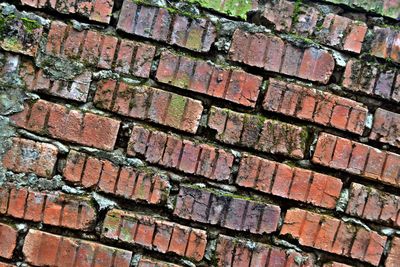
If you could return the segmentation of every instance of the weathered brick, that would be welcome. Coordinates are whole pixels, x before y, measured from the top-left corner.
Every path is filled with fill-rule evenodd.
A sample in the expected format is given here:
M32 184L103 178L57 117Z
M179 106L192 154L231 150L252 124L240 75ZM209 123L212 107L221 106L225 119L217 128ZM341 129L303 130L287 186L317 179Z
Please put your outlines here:
M127 154L133 156L139 155L144 157L146 161L182 171L189 174L193 174L220 181L226 181L230 179L234 159L234 155L230 152L207 144L198 144L175 135L169 134L149 128L145 128L139 125L135 125L132 130L132 134L128 144Z
M375 26L373 30L373 39L371 45L369 49L370 53L376 57L388 59L392 60L396 62L400 62L400 31L390 28L383 28Z
M137 267L181 267L181 265L174 264L167 262L154 259L146 257L141 257L138 263Z
M349 265L337 262L328 262L330 263L326 263L322 266L325 267L352 267L352 265Z
M56 146L46 143L36 142L31 140L19 138L12 138L12 145L8 151L3 156L2 162L4 167L15 172L21 172L28 173L32 172L40 176L49 178L52 176L53 172L57 159L58 150Z
M247 1L229 0L200 0L202 1L196 0L186 0L189 2L199 3L202 7L214 10L225 14L230 16L239 17L245 20L248 12L254 10L258 9L258 1L254 0Z
M114 3L112 0L88 0L80 1L72 0L68 1L58 0L19 0L20 4L40 9L49 9L54 10L62 14L74 15L76 14L84 17L89 19L89 20L108 24L110 21L113 7Z
M270 79L268 89L263 102L263 109L275 112L320 124L325 126L329 126L362 135L365 127L368 110L362 104L352 100L334 95L330 93L319 91L315 89L298 84L274 79Z
M399 266L400 262L399 254L400 252L400 237L395 236L392 241L391 245L387 258L385 262L385 267L394 267Z
M400 127L399 129L400 121L400 114L392 112L379 108L375 111L373 126L369 138L373 140L377 140L381 142L391 144L389 145L395 146L400 148Z
M16 267L17 265L5 263L4 262L0 262L0 267Z
M48 193L35 191L23 188L17 188L8 184L0 189L0 207L4 204L4 208L0 209L0 214L35 222L40 222L44 224L64 227L72 229L76 229L85 231L92 230L96 221L96 211L91 203L90 199L86 197L74 196L61 193Z
M400 172L400 155L395 154L387 151L383 151L361 143L356 142L329 134L325 133L321 133L318 139L317 145L312 160L314 163L345 171L349 173L360 175L368 179L378 180L383 183L398 187L400 186L398 179Z
M99 266L110 267L114 266L129 267L132 256L132 252L125 250L107 246L97 243L79 239L60 236L32 229L30 229L26 237L23 248L23 252L25 256L26 262L35 266Z
M0 237L1 235L0 244L0 257L10 259L13 257L13 253L17 245L17 241L18 233L16 229L12 226L7 224L1 223L0 224Z
M124 243L135 244L163 253L172 252L180 256L190 258L196 261L200 261L204 257L207 241L207 235L205 231L197 229L171 222L153 216L113 209L108 212L105 219L102 231L102 236L108 239L120 241Z
M170 187L168 175L162 173L158 170L147 168L146 169L127 166L119 166L114 164L108 160L93 157L87 154L71 150L67 158L67 162L63 172L64 177L68 181L86 188L93 188L98 191L111 194L128 199L145 201L145 202L153 204L165 203L169 194Z
M259 33L254 34L237 29L234 34L229 52L229 58L234 61L241 62L248 65L262 68L266 70L280 73L326 84L329 80L333 72L335 66L335 62L332 56L326 51L312 47L304 49L296 47L276 36ZM260 43L257 46L265 49L248 50L254 40L256 40Z
M314 266L315 257L312 254L300 253L293 250L285 250L278 247L256 242L249 242L248 240L236 238L224 235L219 235L217 242L216 255L217 266L300 266L304 267L307 266Z
M364 60L350 59L347 63L342 84L345 89L356 92L360 92L366 94L397 102L400 102L400 74L396 69L368 62Z
M81 144L106 150L112 150L115 144L119 128L120 122L116 120L91 113L86 113L76 110L70 110L61 105L43 100L39 100L33 103L26 103L23 111L12 116L11 118L17 126L40 134L44 134L54 138Z
M92 30L87 30L79 31L68 25L59 21L53 21L51 25L45 51L46 54L58 57L78 60L88 65L104 69L111 69L117 73L128 74L144 78L148 78L150 73L152 61L155 54L155 46L140 42L123 39Z
M295 167L254 156L245 154L241 159L238 174L236 180L236 184L245 187L251 188L266 193L286 198L309 203L318 206L331 209L335 208L336 204L341 192L342 184L341 180L334 177Z
M241 105L254 107L256 103L259 94L262 78L248 73L240 69L232 68L225 68L214 65L206 61L195 59L166 51L162 53L156 76L157 80L161 82L173 85L177 87L227 100Z
M371 230L369 231L361 227L346 223L336 218L299 209L291 209L287 211L280 234L284 235L288 234L299 241L301 245L312 247L335 254L341 255L369 263L377 267L384 249L387 238L386 236L382 236Z
M214 25L210 20L203 18L192 18L179 14L179 12L171 12L164 8L146 5L138 5L130 0L125 0L123 3L117 26L118 29L127 33L159 41L200 52L208 52L216 38L216 29Z
M258 202L253 201L236 197L227 193L219 193L206 189L198 189L187 186L181 186L174 210L174 215L186 219L209 224L216 225L226 228L239 231L248 231L256 234L271 233L277 230L280 214L280 207L275 205Z
M253 148L257 150L270 153L287 155L296 158L304 158L305 143L307 138L307 133L306 129L298 126L264 118L265 117L235 112L227 109L223 109L212 106L209 113L208 122L208 127L217 131L216 135L216 139L227 144L233 144Z
M284 0L278 1L268 1L261 16L262 22L266 25L273 24L277 31L282 31L289 32L313 39L323 44L342 50L360 53L363 42L368 28L365 23L347 18L333 13L325 14L319 10L318 6L311 6L303 3L295 9L295 3ZM317 22L321 23L320 27L317 26Z
M202 103L197 100L151 87L132 85L123 81L109 80L102 80L97 83L97 89L94 101L97 106L126 116L150 121L191 133L196 133L203 109Z

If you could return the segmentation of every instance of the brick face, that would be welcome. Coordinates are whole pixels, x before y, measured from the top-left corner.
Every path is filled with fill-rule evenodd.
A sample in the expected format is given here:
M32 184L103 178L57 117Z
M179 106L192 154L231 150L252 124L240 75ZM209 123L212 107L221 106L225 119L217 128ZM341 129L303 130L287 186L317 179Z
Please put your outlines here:
M236 180L236 184L245 187L252 188L258 191L278 196L285 198L313 204L313 205L331 209L335 208L338 199L341 191L342 185L341 180L334 177L300 168L292 167L288 165L250 155L244 155L241 160L238 174Z
M312 247L332 253L352 258L378 266L381 257L383 252L387 237L380 235L373 231L368 231L364 228L355 226L332 217L319 214L299 209L289 209L286 214L280 234L284 235L288 234L299 241L301 245Z
M26 236L23 251L27 262L35 266L75 266L97 266L101 261L101 266L108 267L114 267L118 266L125 267L129 267L132 256L132 252L125 250L111 247L96 243L74 238L65 237L31 229Z
M234 33L229 53L229 58L234 61L241 62L248 65L262 68L265 70L279 73L325 84L329 81L335 66L335 62L332 56L326 51L312 47L306 49L297 47L276 36L259 33L252 34L238 29ZM247 52L252 50L252 54Z
M25 103L24 110L16 114L11 117L17 126L36 133L47 135L54 138L106 150L113 150L119 129L120 121L91 113L86 113L76 110L70 110L64 106L43 100L39 100L33 103Z
M373 140L377 140L381 142L391 144L389 145L395 146L400 148L400 138L399 140L400 132L400 127L399 129L400 121L400 114L392 112L379 108L378 108L375 113L373 126L369 138Z
M223 109L213 106L210 109L207 126L216 131L216 139L224 143L239 145L245 147L253 148L257 150L274 154L280 154L287 155L294 158L304 158L305 143L307 138L307 132L305 128L290 124L285 123L278 121L267 119L265 117L235 112L227 109Z
M375 56L381 58L389 59L395 62L400 62L400 45L399 47L400 39L400 31L390 28L383 28L375 26L373 30L373 38L370 49L370 53Z
M94 103L99 107L123 115L134 118L151 121L159 124L164 125L184 131L196 134L203 109L202 102L194 99L147 86L137 86L129 84L123 81L109 80L102 80L97 83L97 88Z
M13 255L13 253L17 245L17 239L18 233L16 229L12 226L7 224L1 223L0 224L0 237L1 235L0 244L0 257L11 259ZM1 262L0 265L1 267Z
M179 14L179 12L171 12L167 9L153 6L139 5L129 0L124 0L118 22L117 29L127 33L155 40L164 42L191 50L201 52L208 52L216 37L216 28L210 20L203 18L191 18L187 16Z
M364 130L368 111L362 104L354 101L325 92L320 91L294 83L287 82L274 79L270 79L268 90L263 102L263 109L270 111L275 112L313 122L319 124L362 135Z
M181 267L181 265L174 264L158 260L149 258L142 257L139 262L137 266L140 267Z
M207 190L203 190L185 186L181 186L173 214L181 218L208 224L216 225L233 230L242 231L248 231L255 234L271 233L277 230L278 224L280 217L280 207L275 205L262 203L234 197L228 194L220 194Z
M128 199L145 201L145 202L153 204L165 203L167 199L171 187L167 176L150 169L143 169L126 166L119 166L114 164L110 161L90 156L90 155L72 150L68 155L67 162L63 172L65 179L68 181L86 188L95 188L97 191L111 194Z
M171 252L175 254L199 261L204 257L207 241L207 235L205 231L185 226L154 217L131 212L126 212L119 210L112 210L107 213L102 232L102 236L111 240L117 240L125 243L134 244L163 253Z
M400 260L398 256L400 252L400 237L395 236L392 241L392 242L387 258L385 262L385 267L394 267L399 265L400 264Z
M368 179L376 180L382 183L398 187L399 183L398 179L400 172L400 155L395 154L387 151L377 149L367 145L325 133L321 133L318 140L312 160L314 163L362 176Z

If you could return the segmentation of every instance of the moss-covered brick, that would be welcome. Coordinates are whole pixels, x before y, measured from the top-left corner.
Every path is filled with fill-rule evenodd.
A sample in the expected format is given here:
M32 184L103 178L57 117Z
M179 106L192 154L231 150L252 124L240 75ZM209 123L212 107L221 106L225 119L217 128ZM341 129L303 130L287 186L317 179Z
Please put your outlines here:
M220 0L186 0L186 1L200 4L201 7L212 9L230 16L238 17L246 19L248 12L258 7L258 2L255 0L224 0L226 1Z

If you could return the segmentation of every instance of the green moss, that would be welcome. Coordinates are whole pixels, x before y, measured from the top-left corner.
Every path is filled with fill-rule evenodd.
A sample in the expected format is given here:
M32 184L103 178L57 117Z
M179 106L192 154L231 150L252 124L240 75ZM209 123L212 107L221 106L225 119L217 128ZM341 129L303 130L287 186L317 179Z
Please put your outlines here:
M19 51L19 50L23 49L23 47L19 42L17 38L18 37L12 36L14 37L6 38L4 39L2 44L2 48L5 50L15 51Z
M247 11L248 12L252 10L252 6L253 0L228 0L224 1L224 4L220 3L223 1L219 0L187 0L185 1L193 3L197 3L202 7L218 11L219 12L224 13L230 16L239 17L243 19L246 19L247 15Z
M169 104L167 116L169 120L169 124L174 127L179 127L184 113L187 100L186 97L175 94L173 94L171 100L170 104Z
M29 19L30 18L26 18L22 17L21 20L24 26L24 29L29 33L31 33L36 29L40 28L41 26L37 21Z
M302 0L296 0L294 7L293 16L293 24L295 24L298 20L298 18L300 14L302 2Z

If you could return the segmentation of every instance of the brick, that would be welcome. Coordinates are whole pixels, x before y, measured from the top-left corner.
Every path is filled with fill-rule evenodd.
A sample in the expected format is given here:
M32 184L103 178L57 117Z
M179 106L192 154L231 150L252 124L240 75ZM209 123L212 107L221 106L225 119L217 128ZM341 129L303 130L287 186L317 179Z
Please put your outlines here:
M335 62L332 56L327 52L323 50L311 47L306 49L296 47L284 41L280 38L275 36L258 33L253 34L237 29L234 34L229 52L229 58L234 61L240 62L252 66L262 68L267 71L271 71L325 84L329 81L335 66ZM248 51L252 41L255 38L259 40L259 46L265 47L264 51L260 50L255 50L257 54L253 55ZM265 59L260 63L260 58Z
M163 42L185 48L191 50L201 52L208 52L216 38L216 29L214 25L210 20L203 18L192 18L179 14L179 12L172 12L164 8L153 6L143 5L139 5L128 0L124 0L118 22L117 29L127 33Z
M226 0L228 1L216 0L217 1L211 0L200 1L194 0L188 0L188 2L192 2L200 4L202 7L214 10L219 12L230 16L239 17L243 19L246 19L248 11L255 10L258 8L258 2L254 0L248 1Z
M16 267L16 265L6 263L2 262L0 262L0 267Z
M183 256L198 261L203 259L207 242L207 235L205 231L171 222L151 216L138 213L128 212L113 209L109 211L106 216L101 235L108 239L121 241L130 244L137 244L153 250L158 251L163 253L168 252L172 252L180 256ZM160 246L161 240L165 240L166 247L163 250Z
M103 69L112 70L118 73L125 74L129 74L143 78L148 78L150 74L151 66L155 53L155 46L139 42L115 37L92 30L84 30L80 32L72 27L62 22L56 21L52 21L45 51L46 54L62 58L74 60L78 60L86 65L93 66Z
M337 262L328 262L330 263L326 263L322 266L325 267L352 267L352 265L349 265Z
M109 267L114 266L129 267L132 256L132 252L125 250L107 246L97 243L84 240L56 235L37 230L31 229L25 238L25 241L23 247L23 253L25 256L26 262L35 266L71 266L75 264L78 266L98 266L99 262L101 262L101 266Z
M245 239L236 238L224 235L219 235L217 240L216 255L217 266L304 266L314 266L315 257L312 254L300 253L293 250L285 250L281 248L257 242L250 242Z
M35 191L23 188L18 189L8 184L1 189L0 198L1 196L0 203L7 203L7 207L1 210L0 213L6 215L16 218L22 219L35 222L41 222L48 225L57 226L85 231L89 231L92 230L96 221L97 214L95 209L91 203L90 199L86 197L74 196L61 193L48 193Z
M341 180L334 177L307 170L295 167L254 156L246 154L241 158L238 174L236 180L236 184L244 187L251 188L261 192L299 201L313 204L313 205L331 209L335 208L336 204L341 192L342 184Z
M141 257L139 261L137 266L140 267L181 267L181 265L179 265L167 262L154 259L147 257Z
M14 251L17 245L17 241L18 233L16 229L12 226L7 224L1 223L0 224L0 236L2 237L0 241L0 257L11 259L13 256Z
M93 188L97 191L112 194L116 196L137 201L144 201L148 203L155 204L165 203L169 195L170 188L169 177L157 170L149 168L138 168L127 166L114 165L111 161L90 156L88 154L71 150L68 155L66 164L63 171L63 175L66 180L80 186L87 188Z
M120 121L91 113L86 113L76 110L70 110L61 105L43 100L39 100L32 103L25 103L23 111L12 116L11 118L17 126L36 133L47 135L53 138L106 150L113 150L119 129Z
M301 245L312 247L328 252L352 258L378 266L384 249L387 237L380 235L373 231L368 231L361 227L346 223L336 218L294 208L287 211L280 234L285 235L289 234L294 238L298 240ZM337 248L341 245L341 249Z
M304 158L305 143L307 138L307 133L305 128L273 120L267 119L261 116L257 116L233 111L212 106L210 110L207 124L210 129L216 130L216 139L224 143L238 145L255 149L264 152L287 155L294 158Z
M346 213L351 215L382 224L388 225L394 227L400 227L400 219L398 218L398 214L400 210L400 199L398 196L386 193L382 191L359 184L355 183L352 183L350 189L350 197L346 209Z
M342 84L345 89L350 91L357 92L397 102L400 102L400 85L399 81L400 77L400 73L394 68L392 68L379 64L372 63L355 59L350 59L347 63Z
M186 139L149 128L145 128L139 125L135 125L132 130L132 134L128 144L127 154L131 156L140 156L144 157L146 161L188 173L205 177L214 180L221 181L225 181L229 180L232 172L232 168L235 156L230 152L210 145L202 144L198 144Z
M3 157L2 163L5 168L17 172L29 173L31 172L36 174L39 176L50 178L52 176L57 159L58 150L55 146L50 144L32 141L27 139L19 138L12 138L13 143L11 148L7 151Z
M395 236L392 241L390 249L388 253L388 255L385 262L385 267L394 267L399 265L400 264L400 260L398 256L400 252L400 238L396 236Z
M263 109L275 112L324 125L351 132L361 135L364 130L368 111L363 104L325 92L319 91L309 87L303 86L299 84L282 81L270 78L269 82L269 86L263 102Z
M369 49L370 53L375 56L381 58L393 60L395 62L400 62L400 48L399 44L400 40L400 32L394 29L390 28L383 28L375 26L373 30L373 37L371 45Z
M0 11L4 11L0 16L2 23L2 27L0 35L0 46L3 50L17 53L33 57L35 56L39 47L39 42L43 32L43 26L41 23L42 18L38 17L32 19L33 14L27 13L21 13L17 10L9 11L7 12L5 7L0 7Z
M203 109L203 105L200 101L151 87L145 86L135 86L122 81L108 80L102 80L97 83L97 89L94 101L98 107L112 111L122 115L143 120L147 120L191 133L196 133Z
M216 225L226 228L239 231L248 231L255 234L271 233L277 230L278 223L280 216L280 210L279 206L252 201L235 197L227 193L220 194L210 190L198 189L187 186L181 186L173 214L181 218L209 224Z
M373 125L372 130L369 136L370 140L375 140L395 146L400 148L400 140L399 138L400 134L400 130L398 127L400 124L400 114L392 112L379 108L375 112Z
M19 0L20 4L40 9L47 9L54 10L62 14L73 15L77 14L78 15L86 18L92 21L108 24L110 21L114 2L110 0L87 0L79 2L80 1L69 1L67 2L59 0Z
M383 183L397 187L399 186L398 177L400 173L400 155L395 154L387 151L383 151L361 143L356 142L329 134L325 133L321 133L318 139L317 145L312 160L314 163L351 173L370 179L378 180Z
M239 69L231 68L225 68L214 65L206 61L191 58L166 51L161 54L160 62L156 74L157 80L163 83L170 84L177 87L227 100L244 106L255 107L262 81L261 77L250 74ZM222 91L218 88L223 85Z

